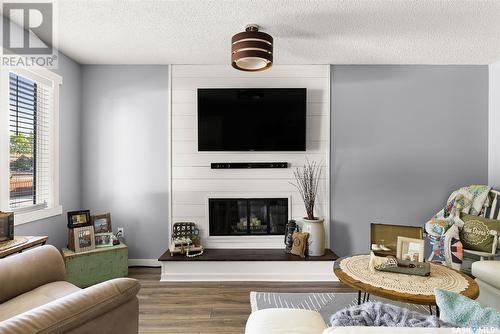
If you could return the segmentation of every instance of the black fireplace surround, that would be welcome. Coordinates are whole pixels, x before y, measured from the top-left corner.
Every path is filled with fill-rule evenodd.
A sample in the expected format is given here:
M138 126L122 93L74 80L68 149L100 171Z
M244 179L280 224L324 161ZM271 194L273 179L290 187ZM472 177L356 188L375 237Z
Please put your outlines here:
M286 225L288 218L288 198L209 198L209 232L211 236L271 235L284 235Z

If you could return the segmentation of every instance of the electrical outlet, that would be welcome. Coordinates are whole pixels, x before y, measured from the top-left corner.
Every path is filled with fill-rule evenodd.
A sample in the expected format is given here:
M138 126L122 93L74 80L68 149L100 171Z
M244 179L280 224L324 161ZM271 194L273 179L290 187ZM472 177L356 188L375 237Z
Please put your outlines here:
M117 234L117 236L123 237L124 238L125 237L124 232L124 228L122 227L118 227Z

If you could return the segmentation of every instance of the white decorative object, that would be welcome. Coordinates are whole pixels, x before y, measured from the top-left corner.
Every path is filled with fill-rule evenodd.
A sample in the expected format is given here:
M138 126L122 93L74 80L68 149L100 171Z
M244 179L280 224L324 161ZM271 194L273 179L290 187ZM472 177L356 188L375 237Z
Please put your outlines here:
M410 238L398 236L397 239L397 259L402 260L407 260L420 262L424 262L424 254L425 240L421 239Z
M311 220L304 218L303 220L303 224L302 228L303 232L309 233L308 241L307 256L320 256L324 255L325 251L325 238L324 219Z
M378 270L386 268L396 267L399 265L398 264L397 260L393 257L385 257L375 256L375 255L372 250L370 254L369 267L370 271L375 274L376 270Z
M301 167L297 167L294 171L295 183L290 183L297 188L303 200L307 215L308 216L303 218L303 232L309 232L307 255L310 256L320 256L324 255L325 249L325 242L324 219L315 217L314 210L317 198L321 172L321 164L306 159L306 163Z

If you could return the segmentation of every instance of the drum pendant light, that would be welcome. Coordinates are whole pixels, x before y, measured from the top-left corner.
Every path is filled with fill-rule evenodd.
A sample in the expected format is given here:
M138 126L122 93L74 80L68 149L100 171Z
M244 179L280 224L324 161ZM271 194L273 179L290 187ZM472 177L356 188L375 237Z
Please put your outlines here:
M251 24L246 26L245 31L237 34L232 37L231 57L232 65L235 69L246 71L260 71L268 69L272 66L273 58L273 39L269 34L259 31L259 25Z

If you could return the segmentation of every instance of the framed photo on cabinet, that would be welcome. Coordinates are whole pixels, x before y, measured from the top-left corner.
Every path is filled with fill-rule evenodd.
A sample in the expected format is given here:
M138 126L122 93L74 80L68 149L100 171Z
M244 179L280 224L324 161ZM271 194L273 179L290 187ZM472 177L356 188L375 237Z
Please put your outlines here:
M93 224L88 226L73 228L74 252L80 252L89 251L95 249L95 241L94 228Z

